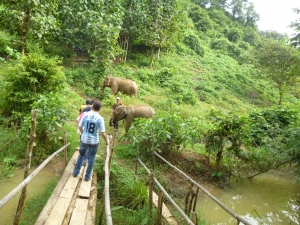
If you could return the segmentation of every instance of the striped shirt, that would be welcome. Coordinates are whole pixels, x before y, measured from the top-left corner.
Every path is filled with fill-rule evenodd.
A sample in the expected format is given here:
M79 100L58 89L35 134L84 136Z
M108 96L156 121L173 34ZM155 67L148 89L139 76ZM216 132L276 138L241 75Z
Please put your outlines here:
M100 132L105 132L105 126L103 117L99 115L99 113L94 111L90 111L85 113L80 121L79 126L80 127L84 128L83 132L81 136L81 141L86 144L90 144L94 145L98 143L99 141L99 135L98 130L100 130Z

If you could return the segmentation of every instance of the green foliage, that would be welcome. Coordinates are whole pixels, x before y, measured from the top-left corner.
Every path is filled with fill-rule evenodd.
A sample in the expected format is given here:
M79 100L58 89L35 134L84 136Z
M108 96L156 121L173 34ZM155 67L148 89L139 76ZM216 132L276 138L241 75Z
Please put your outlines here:
M292 87L298 84L299 75L300 67L300 53L295 49L291 47L282 41L275 41L271 39L268 39L263 42L256 49L252 51L253 56L253 60L256 64L257 68L262 70L266 76L276 84L278 89L279 95L278 105L281 105L283 101L283 97L287 89Z
M209 116L210 121L212 121L213 127L208 130L205 134L205 148L207 152L212 153L216 156L216 160L215 164L216 168L216 176L219 169L223 153L226 149L227 152L232 152L236 156L240 158L246 158L244 154L241 149L241 146L244 142L244 127L247 123L247 119L234 114L235 113L224 114L221 112L212 111Z
M147 193L147 188L141 180L135 178L134 173L129 170L124 170L123 167L117 164L112 164L111 185L110 189L114 196L114 202L113 204L118 206L121 205L127 208L136 210L138 208L144 205L147 201L148 194Z
M254 111L249 114L250 125L249 128L249 140L254 146L258 146L265 145L272 141L274 139L281 136L289 126L294 126L298 119L298 114L295 110L291 109L287 109L279 107L272 107L266 109Z
M230 28L226 35L227 35L228 40L232 42L236 43L241 40L241 39L243 35L243 31L238 27L234 27Z
M212 40L211 47L213 49L218 50L222 52L222 54L228 55L229 56L235 59L239 59L240 55L241 55L241 51L237 45L229 42L228 40L221 38L223 39L217 39L213 41Z
M178 44L177 42L173 48L173 51L178 55L186 56L187 55L192 55L190 56L196 55L195 51L190 48L186 45L182 43L179 42Z
M104 74L102 74L100 69L96 66L86 68L78 66L79 67L77 67L73 69L66 69L64 70L66 75L66 81L71 85L75 87L79 90L84 94L88 96L95 97L99 97L101 92L100 87L101 89L101 84L104 78ZM104 90L107 91L109 90Z
M14 65L13 67L9 68L5 76L4 91L4 108L3 113L6 115L11 115L15 114L17 118L21 117L23 113L29 113L31 108L30 107L31 104L38 99L40 94L45 94L61 90L64 86L65 77L62 71L61 67L58 67L59 60L57 58L53 58L49 59L42 55L38 54L31 54L26 57L22 57L21 62Z
M22 52L25 53L27 43L31 40L34 42L42 42L42 40L47 40L51 36L53 37L57 28L58 24L56 19L56 15L58 7L58 1L43 2L43 4L40 4L35 1L31 0L25 1L23 0L18 2L10 1L6 1L2 2L4 8L0 10L0 24L1 28L9 31L10 33L18 35L22 44Z
M16 157L10 158L7 157L2 160L4 161L0 163L1 165L2 163L5 165L0 167L0 180L7 178L13 177L14 176L13 171L16 167L17 169L18 164L16 162Z
M255 29L251 27L247 26L244 29L243 41L244 41L254 46L255 46L259 43L261 39L259 35Z
M50 180L49 179L49 183L47 183L46 187L39 195L26 199L26 206L23 211L20 223L20 225L33 224L35 223L41 212L46 204L48 200L51 196L58 182L58 178L54 178Z
M189 11L189 17L192 18L194 25L195 28L199 31L205 32L210 29L212 28L212 22L209 16L207 11L203 9L200 8L202 7L194 6Z
M38 100L31 105L32 110L38 110L37 124L36 131L36 142L39 147L39 151L37 153L35 148L33 152L35 157L39 157L41 158L46 157L54 151L61 147L63 142L63 137L62 128L68 119L67 114L67 110L63 107L65 100L61 95L50 93L46 95L40 95ZM23 137L26 141L27 136L31 126L31 114L28 114L24 119L24 120L19 131L21 137ZM46 148L44 151L44 145Z
M204 55L204 50L202 46L201 47L201 42L198 36L194 34L190 33L192 34L190 34L183 39L183 43L196 52L197 55L202 56Z
M144 119L140 119L136 121L131 127L128 133L120 139L123 140L131 141L134 148L146 154L148 152L157 151L171 160L175 159L183 148L185 148L187 144L192 144L199 141L201 139L200 126L200 122L202 122L197 119L193 118L186 120L183 119L177 109L173 108L166 112L159 112L156 116L156 118Z

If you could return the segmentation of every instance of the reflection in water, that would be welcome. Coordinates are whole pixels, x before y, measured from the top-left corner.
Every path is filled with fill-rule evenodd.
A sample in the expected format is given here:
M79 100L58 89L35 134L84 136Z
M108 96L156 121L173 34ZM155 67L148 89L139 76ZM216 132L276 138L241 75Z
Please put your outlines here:
M30 182L27 188L28 195L26 199L40 194L47 184L52 178L56 177L54 172L48 168L43 168ZM14 215L16 212L20 195L22 194L20 190L17 195L16 195L7 203L0 209L0 216L1 220L0 225L10 225L13 223ZM24 174L24 170L19 169L14 171L14 176L3 182L0 182L0 200L4 197L23 181ZM31 169L30 173L35 170Z
M224 204L233 211L243 217L252 224L273 224L292 224L300 225L300 186L295 184L292 180L282 176L278 173L273 171L269 173L263 174L248 180L236 182L236 187L226 190L220 190L213 195L220 200ZM209 198L205 195L199 195L197 203L197 211L201 212L201 216L212 224L221 225L236 224L236 219L231 216Z

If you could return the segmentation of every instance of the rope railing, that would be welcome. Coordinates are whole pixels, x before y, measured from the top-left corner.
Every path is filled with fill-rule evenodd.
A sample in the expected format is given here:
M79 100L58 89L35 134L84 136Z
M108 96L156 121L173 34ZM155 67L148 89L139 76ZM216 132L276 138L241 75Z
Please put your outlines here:
M242 217L237 214L228 208L221 202L211 194L204 188L187 175L182 171L170 163L157 153L154 150L154 154L159 158L166 163L171 167L177 171L185 177L196 186L200 189L216 203L228 213L232 216L237 219L237 224L239 224L241 222L246 225L251 225L251 223L250 223Z
M49 157L38 167L24 180L8 194L2 199L0 201L0 209L9 201L23 188L41 171L55 156L61 152L71 144L69 143L67 144L55 152Z

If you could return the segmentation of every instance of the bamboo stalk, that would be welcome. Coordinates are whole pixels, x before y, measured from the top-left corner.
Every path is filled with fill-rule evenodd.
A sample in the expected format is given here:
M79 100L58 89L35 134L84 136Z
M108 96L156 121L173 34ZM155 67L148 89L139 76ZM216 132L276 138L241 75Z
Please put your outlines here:
M109 175L110 171L109 164L110 152L109 146L107 146L106 149L107 154L105 162L105 185L104 189L105 197L105 207L106 221L106 225L111 225L113 224L112 219L110 203L109 183Z
M192 215L192 220L195 225L198 225L197 213L195 212L193 212Z
M162 213L163 197L162 191L160 190L158 195L158 199L157 212L156 225L160 225L162 224L161 221Z
M149 177L149 203L148 201L149 206L149 210L151 211L153 207L153 174L151 173Z
M65 163L67 167L68 161L67 152L67 148L65 148L64 153ZM68 132L64 131L64 145L68 144L67 143L67 133Z
M28 176L31 165L31 161L32 151L34 143L36 136L36 119L38 114L38 110L34 110L32 113L31 126L30 137L27 148L26 159L25 165L26 165L24 173L24 181ZM27 186L26 184L22 190L21 196L20 196L16 214L14 220L13 224L16 225L18 225L20 221L21 216L24 208L27 195Z
M195 195L193 207L193 212L195 212L197 200L199 189L199 188L198 186L195 194Z

